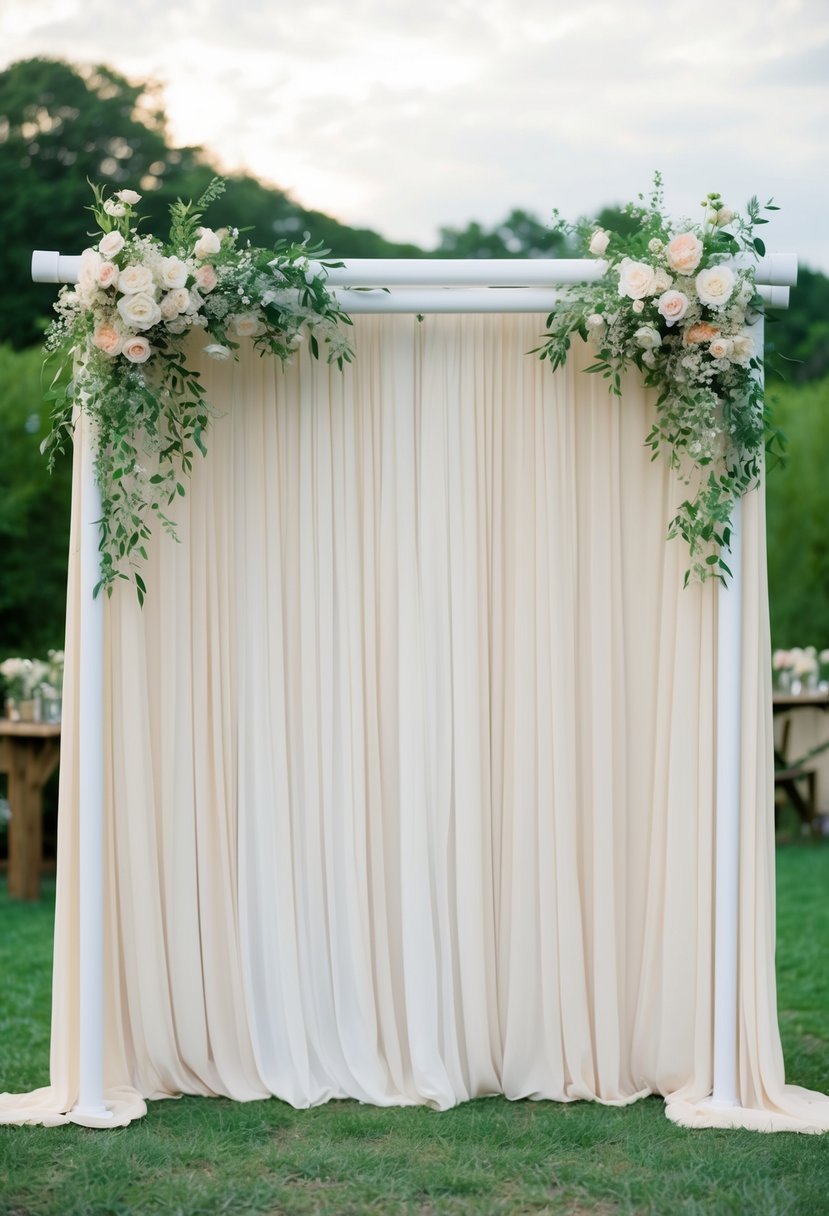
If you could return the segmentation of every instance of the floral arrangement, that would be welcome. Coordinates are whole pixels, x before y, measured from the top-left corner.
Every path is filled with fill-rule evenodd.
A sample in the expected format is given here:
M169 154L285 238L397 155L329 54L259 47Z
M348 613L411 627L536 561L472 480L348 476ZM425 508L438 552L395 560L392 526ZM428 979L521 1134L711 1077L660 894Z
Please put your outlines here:
M596 282L568 287L547 320L545 342L535 351L555 368L564 364L573 336L591 340L597 356L589 371L605 376L614 394L621 395L621 373L632 363L643 373L646 385L657 390L656 421L646 440L655 457L661 450L691 488L670 525L669 536L683 536L692 559L685 580L725 579L730 573L723 555L729 546L731 513L735 502L756 484L764 449L780 439L770 426L763 400L761 352L757 350L749 325L764 307L756 289L752 260L766 252L763 241L753 233L756 226L769 222L759 213L778 210L771 199L763 208L753 197L742 215L734 213L715 192L703 199L703 222L673 222L664 215L661 175L656 174L652 194L625 209L635 228L626 238L583 221L569 225L555 212L556 228L585 246L591 254L606 261L606 272ZM735 254L751 255L734 263Z
M808 646L804 648L796 647L788 650L780 649L774 651L772 658L773 675L775 686L781 691L797 693L804 689L809 690L820 689L829 690L829 648L818 651L815 646Z
M15 657L9 657L0 664L0 675L5 686L9 716L18 717L21 702L35 701L42 712L44 706L48 707L47 720L54 721L59 720L64 668L64 651L51 649L46 660ZM36 712L35 717L40 718L41 714Z
M147 590L137 567L145 555L153 515L172 536L176 530L167 508L185 492L182 476L190 472L195 451L206 452L204 436L212 413L198 372L187 362L187 341L201 332L206 353L217 360L231 359L242 341L251 340L260 351L288 361L307 333L314 358L325 348L328 360L341 366L353 356L342 327L351 323L325 286L326 269L341 263L319 261L328 252L318 247L281 241L268 250L240 244L238 229L213 230L201 224L203 210L222 193L225 184L216 178L196 204L179 202L172 205L169 239L139 233L139 193L125 188L109 198L95 185L92 210L98 230L94 245L83 252L77 286L61 288L46 339L47 358L54 356L59 364L49 395L54 402L52 428L43 445L51 466L71 438L77 408L93 420L96 474L102 495L100 580L95 590L110 593L117 578L134 579L141 603ZM67 366L73 369L67 384L61 374Z

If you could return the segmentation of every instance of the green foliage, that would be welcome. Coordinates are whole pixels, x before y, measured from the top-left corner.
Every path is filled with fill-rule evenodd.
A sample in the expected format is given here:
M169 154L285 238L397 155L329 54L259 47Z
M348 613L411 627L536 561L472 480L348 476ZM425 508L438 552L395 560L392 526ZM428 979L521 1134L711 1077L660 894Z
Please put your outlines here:
M568 242L566 236L552 226L543 224L537 217L524 210L512 210L505 220L488 230L475 220L462 229L447 227L441 228L439 244L433 256L459 259L500 258L529 258L574 256L574 249Z
M31 283L30 256L34 248L57 249L64 253L80 252L88 243L88 179L115 190L127 187L142 192L150 231L166 221L169 207L177 197L200 197L216 174L208 158L199 148L172 148L168 139L165 116L157 87L146 82L132 83L108 67L81 68L57 61L42 58L19 61L0 73L0 226L0 274L5 287L0 302L0 339L20 348L38 342L50 314L55 289ZM419 256L417 247L389 242L370 230L354 230L321 213L302 208L283 192L243 174L228 179L225 197L214 204L211 214L216 227L242 223L255 229L257 243L267 245L281 237L299 241L306 230L337 256Z
M771 314L766 331L767 368L789 382L800 384L814 381L829 375L829 279L823 274L801 266L796 286L791 288L790 308Z
M819 382L799 387L789 385L777 386L769 379L766 392L774 405L776 420L787 438L787 459L783 466L770 471L767 482L767 511L769 586L773 645L777 648L813 644L820 649L829 646L829 449L829 376Z
M0 659L12 654L35 655L63 646L69 531L69 508L71 489L71 464L67 461L51 478L39 448L49 429L48 409L43 405L42 358L39 348L21 353L0 345L0 589Z
M622 1216L781 1216L825 1212L829 1184L827 1137L683 1129L669 1122L657 1097L618 1109L591 1103L513 1102L493 1097L467 1103L442 1114L421 1107L384 1110L344 1100L300 1112L276 1100L243 1103L197 1098L151 1103L146 1117L122 1130L100 1132L79 1128L0 1127L0 1212L42 1216L216 1216L222 1213L304 1216L423 1216L515 1216L523 1214ZM778 965L781 1030L789 1080L824 1090L829 1068L829 973L824 963L829 941L829 842L778 849ZM18 1091L47 1083L51 907L8 902L0 885L0 975L0 1088Z

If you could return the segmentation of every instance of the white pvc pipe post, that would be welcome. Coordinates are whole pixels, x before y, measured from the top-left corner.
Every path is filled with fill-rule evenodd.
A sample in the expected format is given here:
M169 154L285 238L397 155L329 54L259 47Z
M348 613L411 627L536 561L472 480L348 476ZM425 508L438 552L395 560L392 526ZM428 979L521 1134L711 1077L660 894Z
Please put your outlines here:
M739 846L740 842L742 643L742 500L737 500L732 511L730 553L727 558L732 574L729 584L718 589L715 871L713 1089L710 1105L720 1108L739 1106L737 1057L738 1019Z
M114 1118L104 1103L104 940L103 931L104 741L103 700L104 635L103 594L93 597L93 590L99 579L99 526L102 512L100 488L95 475L92 427L86 418L81 453L80 603L79 656L79 1011L79 1096L71 1116L74 1122L92 1126L108 1126Z

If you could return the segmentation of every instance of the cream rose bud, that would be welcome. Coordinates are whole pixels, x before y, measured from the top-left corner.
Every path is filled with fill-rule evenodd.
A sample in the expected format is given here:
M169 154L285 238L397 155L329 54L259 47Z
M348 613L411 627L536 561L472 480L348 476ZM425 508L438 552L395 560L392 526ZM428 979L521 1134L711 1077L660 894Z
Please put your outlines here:
M145 337L138 335L132 335L125 340L122 350L123 356L129 361L136 364L140 364L146 362L152 353L152 349L149 342Z
M240 337L255 337L260 335L264 330L264 326L257 316L253 313L242 313L232 317L230 323L235 334Z
M102 261L98 269L97 276L98 285L104 289L117 286L119 275L118 269L115 264L109 261Z
M78 282L85 286L89 286L97 284L98 278L98 272L102 263L102 259L99 253L95 249L87 248L81 254L78 276Z
M695 280L695 285L699 299L703 304L714 307L718 307L726 303L731 296L735 283L735 274L728 266L718 265L700 271Z
M122 202L131 206L135 205L141 200L142 196L135 191L130 189L125 189L115 193L115 197Z
M712 358L720 360L724 359L728 359L732 352L732 340L719 336L709 343L708 349Z
M155 287L152 272L147 266L133 262L121 270L119 277L119 290L125 295L138 294L149 294L153 292Z
M122 296L119 300L117 305L118 311L126 325L133 329L142 330L149 329L163 318L159 306L151 295L143 293Z
M217 285L218 279L214 267L208 263L206 263L197 268L195 275L196 285L201 292L208 293L212 291Z
M681 274L690 274L694 272L702 259L703 251L702 241L692 232L687 232L676 235L666 246L665 253L669 265L672 270Z
M122 335L116 327L107 321L102 321L94 328L92 340L94 345L104 353L112 357L116 356L121 352L123 340Z
M735 217L735 214L733 210L727 207L722 207L717 212L716 221L717 227L724 227L731 223Z
M104 235L98 245L98 250L103 257L110 259L114 257L123 249L125 242L124 237L118 232L113 231Z
M163 287L169 290L184 287L187 281L189 271L185 263L175 256L162 258L159 277Z
M608 247L610 239L610 234L606 231L602 229L597 229L593 234L589 244L589 252L599 257L603 256Z
M690 305L689 299L683 292L676 290L668 290L661 295L657 303L657 308L669 327L674 325L685 316Z
M641 314L644 310L645 306L643 299L635 299L632 304L632 311L637 314Z
M116 201L112 199L106 199L103 204L103 209L105 213L114 218L123 218L126 214L126 206L121 202Z
M648 325L644 325L639 328L634 335L634 339L640 347L646 350L652 350L661 345L662 340L658 331L652 326Z
M652 293L654 288L654 271L652 266L626 258L620 263L619 295L634 299L640 299Z
M604 317L598 313L592 313L587 317L586 322L589 329L598 329L603 327L605 323Z
M221 245L221 238L212 229L201 227L198 231L199 235L194 247L194 254L200 261L220 251Z
M204 352L209 356L214 359L222 361L228 360L231 356L232 352L230 348L221 344L215 343L204 346Z

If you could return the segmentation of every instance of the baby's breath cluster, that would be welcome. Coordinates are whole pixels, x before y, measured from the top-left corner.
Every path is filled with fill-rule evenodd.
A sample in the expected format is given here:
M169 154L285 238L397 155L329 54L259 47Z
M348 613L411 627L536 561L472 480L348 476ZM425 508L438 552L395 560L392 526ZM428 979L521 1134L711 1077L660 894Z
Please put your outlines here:
M646 441L655 455L662 450L692 489L671 523L669 536L682 535L692 556L686 579L724 578L730 573L724 557L730 541L730 520L734 502L756 483L769 429L763 400L762 357L751 329L763 308L756 289L753 260L766 251L762 240L754 235L755 226L766 223L756 198L750 200L744 216L733 212L714 191L703 200L704 218L700 224L687 220L674 223L664 215L661 178L656 174L652 195L626 208L635 230L625 237L583 222L571 226L558 219L558 228L580 240L593 255L606 260L607 270L596 282L568 287L547 320L547 333L538 353L556 368L564 363L574 334L593 342L597 358L588 370L605 376L614 394L621 395L621 374L631 363L640 369L647 385L657 390L656 421ZM770 199L763 210L778 210Z
M201 224L203 210L223 192L223 183L216 178L196 204L178 202L172 205L169 240L138 233L140 194L124 189L109 198L95 185L93 211L98 229L95 244L83 252L77 285L61 289L46 337L46 352L59 363L50 397L55 401L52 430L43 444L51 465L70 439L78 407L93 421L96 473L102 496L100 588L110 593L117 578L133 578L142 603L146 588L137 566L145 556L153 515L173 536L176 529L167 509L185 491L182 477L191 471L195 448L205 454L204 436L212 413L198 371L187 364L186 341L201 332L206 354L222 361L233 357L243 340L287 363L307 335L311 352L341 366L353 356L343 329L350 322L326 287L326 270L340 263L321 261L327 251L310 245L280 242L270 250L239 244L238 228L213 230ZM68 382L60 373L67 364L73 368Z

